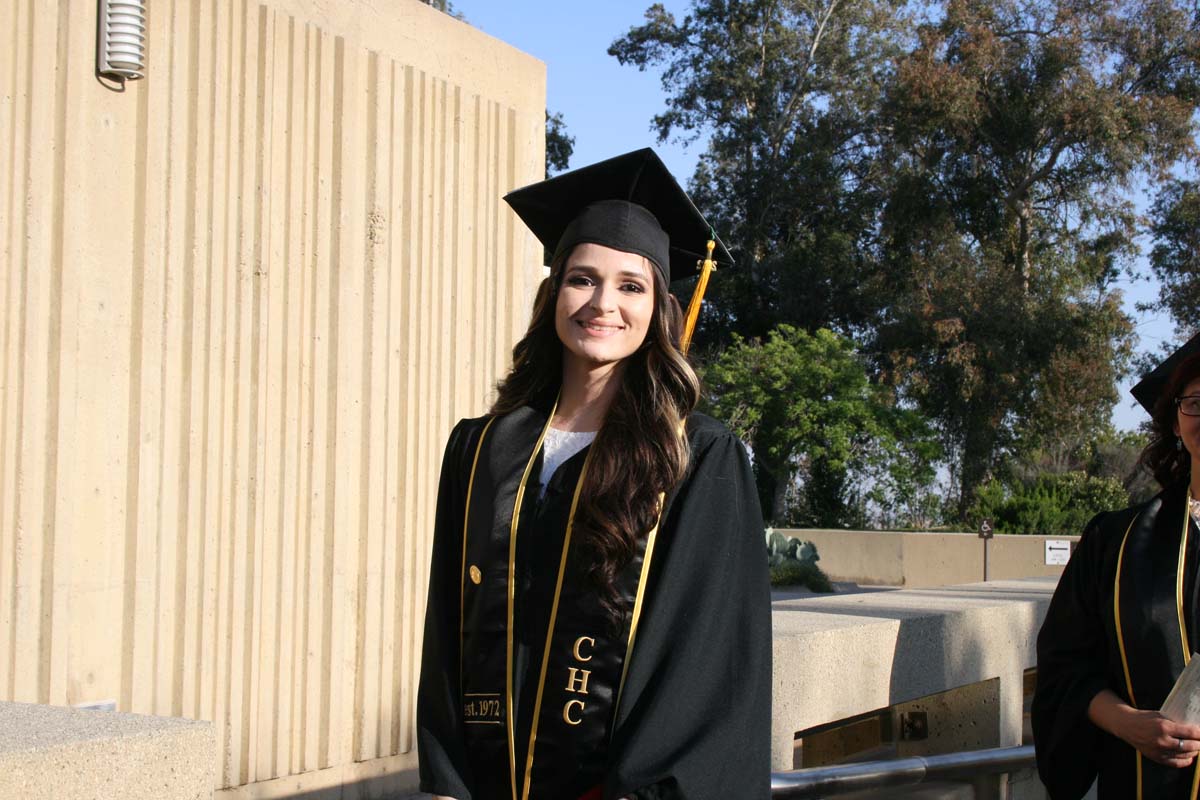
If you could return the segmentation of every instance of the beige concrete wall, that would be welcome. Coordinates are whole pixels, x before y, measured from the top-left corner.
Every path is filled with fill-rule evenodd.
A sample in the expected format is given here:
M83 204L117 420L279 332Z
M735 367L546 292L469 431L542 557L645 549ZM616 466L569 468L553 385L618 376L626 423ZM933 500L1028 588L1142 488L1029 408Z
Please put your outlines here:
M914 587L944 586L983 580L983 542L976 534L960 533L857 531L830 529L780 530L783 534L814 542L820 557L819 566L834 581L853 581L859 584ZM1063 567L1045 565L1045 543L1048 539L1077 542L1079 536L996 535L988 543L988 579L1001 580L1031 577L1058 577Z
M147 78L117 93L95 80L95 0L0 2L0 699L58 705L113 699L120 710L215 721L220 754L218 786L253 785L238 796L264 796L372 778L376 785L413 764L413 703L437 470L445 437L457 417L479 414L524 322L540 269L540 247L499 200L504 191L542 177L545 73L543 64L414 0L231 0L163 0L150 3Z

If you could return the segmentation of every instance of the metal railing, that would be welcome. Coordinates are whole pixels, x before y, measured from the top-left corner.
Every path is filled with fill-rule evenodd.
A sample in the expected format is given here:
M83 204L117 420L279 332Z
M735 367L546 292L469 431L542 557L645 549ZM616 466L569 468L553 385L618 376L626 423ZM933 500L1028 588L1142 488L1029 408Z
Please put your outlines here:
M972 779L985 775L1003 774L1031 767L1035 765L1034 746L1021 746L986 749L920 757L909 757L879 761L864 762L772 773L771 780L772 800L795 800L819 798L857 791L919 784L926 781Z

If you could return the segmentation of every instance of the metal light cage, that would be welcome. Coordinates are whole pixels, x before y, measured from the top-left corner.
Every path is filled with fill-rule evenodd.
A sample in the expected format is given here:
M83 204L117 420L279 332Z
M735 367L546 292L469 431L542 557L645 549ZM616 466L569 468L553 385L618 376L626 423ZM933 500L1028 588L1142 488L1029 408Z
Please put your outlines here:
M146 0L99 0L97 65L98 73L124 80L144 79L146 66Z

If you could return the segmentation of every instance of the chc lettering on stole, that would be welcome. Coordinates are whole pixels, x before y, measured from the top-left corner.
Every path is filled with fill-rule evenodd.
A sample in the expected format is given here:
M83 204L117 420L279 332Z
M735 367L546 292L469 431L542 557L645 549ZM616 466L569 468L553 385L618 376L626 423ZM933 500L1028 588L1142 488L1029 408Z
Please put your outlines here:
M588 681L590 677L591 671L580 667L570 666L568 671L566 691L581 695L588 695ZM582 715L585 708L585 700L578 698L572 698L565 703L562 713L563 720L568 724L573 726L578 725L582 722ZM594 638L586 636L581 636L573 643L572 654L575 660L580 663L585 663L592 660L591 649L595 644ZM586 656L583 650L585 643L588 649Z

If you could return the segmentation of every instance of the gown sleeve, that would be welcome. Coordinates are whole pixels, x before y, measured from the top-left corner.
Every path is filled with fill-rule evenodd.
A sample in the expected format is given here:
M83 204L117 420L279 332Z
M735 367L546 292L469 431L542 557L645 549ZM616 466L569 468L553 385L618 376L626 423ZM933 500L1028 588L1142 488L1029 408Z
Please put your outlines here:
M1073 800L1084 795L1097 777L1104 733L1088 719L1087 712L1091 700L1108 686L1107 671L1108 658L1103 614L1110 613L1112 592L1103 576L1106 532L1105 515L1099 515L1087 527L1058 584L1037 639L1037 682L1032 707L1032 722L1039 775L1052 800Z
M699 452L693 450L693 471L673 499L660 534L657 582L652 584L639 628L613 738L610 767L603 794L606 800L630 796L640 800L722 798L766 799L769 795L771 674L770 589L762 517L750 465L744 447L731 433L721 432Z
M459 704L459 640L463 505L469 464L466 460L467 424L465 420L456 426L449 439L442 463L436 510L417 707L417 738L421 791L463 800L469 800L467 765Z

